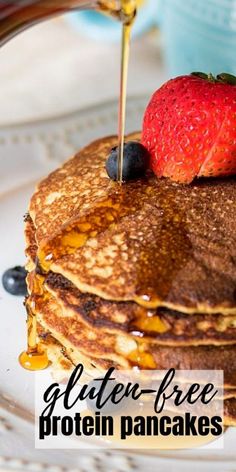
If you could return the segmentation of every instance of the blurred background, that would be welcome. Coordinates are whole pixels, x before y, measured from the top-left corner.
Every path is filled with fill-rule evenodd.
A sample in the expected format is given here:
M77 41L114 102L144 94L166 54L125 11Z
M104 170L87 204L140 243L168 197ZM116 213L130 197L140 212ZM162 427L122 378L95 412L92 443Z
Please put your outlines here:
M1 104L0 125L44 118L62 114L116 97L119 93L120 40L121 26L113 20L94 12L84 12L68 14L40 24L13 39L0 50L1 72L0 102ZM197 70L216 73L221 72L236 72L236 0L141 0L138 16L133 33L128 91L129 95L133 96L152 92L169 77Z

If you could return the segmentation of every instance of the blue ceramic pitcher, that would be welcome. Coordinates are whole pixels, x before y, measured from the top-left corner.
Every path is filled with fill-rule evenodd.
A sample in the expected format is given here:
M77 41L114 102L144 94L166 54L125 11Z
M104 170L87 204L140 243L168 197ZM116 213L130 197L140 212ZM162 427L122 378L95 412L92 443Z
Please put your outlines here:
M159 22L163 33L164 53L169 71L172 76L198 71L211 72L214 74L222 72L236 73L236 0L158 0Z

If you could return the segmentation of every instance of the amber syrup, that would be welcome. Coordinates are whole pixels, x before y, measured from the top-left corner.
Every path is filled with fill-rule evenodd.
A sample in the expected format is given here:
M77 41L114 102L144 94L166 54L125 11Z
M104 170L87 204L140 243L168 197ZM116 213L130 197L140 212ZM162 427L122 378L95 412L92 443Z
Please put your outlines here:
M132 26L135 18L136 12L136 0L124 0L121 2L123 17L122 33L121 56L121 68L120 87L119 110L118 133L118 147L119 151L118 156L118 181L121 185L123 178L123 162L124 146L125 134L126 112L127 90L128 68L129 64L130 44Z
M127 84L129 57L131 31L136 13L136 0L121 0L121 8L118 15L122 23L121 63L120 92L119 106L118 133L119 154L118 159L118 181L122 183L123 156L124 148L125 125L126 111ZM41 347L37 340L37 318L34 310L28 309L27 324L27 350L21 353L19 357L19 362L24 369L35 371L45 369L50 364L46 352ZM42 288L39 283L37 288L33 288L39 293ZM37 281L40 282L40 277L36 277ZM111 9L110 13L114 13Z
M34 308L35 302L28 303L28 300L26 305L27 311L27 350L21 353L19 357L19 361L21 366L26 369L34 371L38 370L42 370L48 367L49 361L46 353L43 347L38 343L37 328L37 319ZM44 299L43 281L43 277L34 271L28 275L28 283L29 291L35 292L40 297Z

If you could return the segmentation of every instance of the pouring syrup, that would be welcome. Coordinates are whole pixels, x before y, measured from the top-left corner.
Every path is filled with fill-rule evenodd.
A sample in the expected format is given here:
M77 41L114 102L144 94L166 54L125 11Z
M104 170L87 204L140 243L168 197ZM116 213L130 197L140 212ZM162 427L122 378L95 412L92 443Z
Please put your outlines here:
M69 11L83 9L87 8L94 9L104 12L118 19L122 22L121 61L120 89L119 109L118 124L118 144L119 148L118 167L118 180L121 185L122 181L123 158L124 146L125 125L126 109L127 83L131 32L136 13L137 0L74 0L56 1L48 2L44 0L22 0L18 1L12 0L8 2L0 0L0 47L17 34L34 24L49 18L55 15ZM35 371L47 368L50 363L48 359L47 354L38 341L37 330L37 317L32 307L27 307L27 349L20 354L19 359L20 364L24 369ZM36 277L38 284L40 287L40 277Z

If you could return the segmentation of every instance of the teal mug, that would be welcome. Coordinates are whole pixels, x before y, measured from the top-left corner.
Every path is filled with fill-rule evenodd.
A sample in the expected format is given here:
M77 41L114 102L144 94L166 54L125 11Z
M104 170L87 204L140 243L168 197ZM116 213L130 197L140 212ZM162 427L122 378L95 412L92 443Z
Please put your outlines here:
M189 73L195 71L211 72L215 74L222 72L236 73L236 0L147 0L140 9L134 29L134 36L140 35L156 24L161 30L162 34L163 53L169 74L175 76ZM86 11L79 13L75 13L69 18L78 29L93 38L112 41L120 40L120 25L106 17L95 12Z
M169 73L173 76L189 73L193 71L198 71L211 72L214 74L221 72L227 72L236 74L236 4L235 0L158 0L159 23L163 34L163 42L165 59L168 67Z

